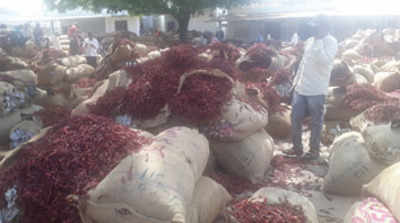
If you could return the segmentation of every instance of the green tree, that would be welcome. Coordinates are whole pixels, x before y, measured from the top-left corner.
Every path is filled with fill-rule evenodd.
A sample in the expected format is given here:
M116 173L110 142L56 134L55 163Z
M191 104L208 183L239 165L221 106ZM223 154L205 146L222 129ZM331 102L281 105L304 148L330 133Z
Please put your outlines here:
M100 11L104 9L114 12L125 10L132 14L168 14L173 16L178 21L179 25L178 31L181 39L183 39L188 29L190 18L197 13L202 13L203 10L218 7L229 8L238 5L248 4L258 0L44 0L50 9L56 9L60 11L71 10L71 9L80 8L93 11Z

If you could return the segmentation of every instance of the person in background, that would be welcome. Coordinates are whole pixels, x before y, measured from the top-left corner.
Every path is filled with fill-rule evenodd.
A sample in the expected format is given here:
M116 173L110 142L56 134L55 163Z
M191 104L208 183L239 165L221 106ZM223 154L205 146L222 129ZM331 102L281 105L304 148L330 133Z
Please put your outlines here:
M304 155L304 159L309 160L318 159L320 155L320 149L321 133L324 119L325 101L325 96L327 95L330 79L331 72L333 68L333 64L338 48L337 40L329 34L329 22L327 16L319 16L314 19L312 24L313 30L313 36L306 41L304 51L304 55L298 69L294 82L294 90L292 100L292 111L291 115L292 127L292 134L293 148L284 152L288 155L300 157L303 155L302 132L302 125L306 115L311 115L311 128L310 151Z
M263 35L260 31L257 36L257 38L256 42L259 43L263 43L265 40Z
M34 41L37 46L38 46L42 45L40 44L43 36L43 31L39 23L37 23L34 29L33 33L34 37Z
M68 30L68 34L70 41L70 55L78 55L80 54L81 40L80 35L79 37L78 29L76 25L72 25Z
M224 38L224 33L222 29L221 29L217 31L216 33L216 37L219 41L223 42L221 41L224 41L225 36Z
M93 33L89 32L88 34L88 38L85 39L83 44L85 51L85 55L87 59L89 65L93 66L95 69L97 66L97 54L98 56L99 43L95 37L94 39Z

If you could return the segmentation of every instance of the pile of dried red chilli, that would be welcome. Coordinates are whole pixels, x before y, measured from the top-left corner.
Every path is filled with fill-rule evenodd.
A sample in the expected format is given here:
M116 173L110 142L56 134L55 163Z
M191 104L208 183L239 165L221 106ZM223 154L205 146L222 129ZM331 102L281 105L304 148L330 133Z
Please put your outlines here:
M212 173L210 177L220 184L224 186L230 194L234 195L238 195L243 193L244 192L254 192L263 187L263 185L261 184L254 184L245 178L240 177L228 174L226 174L220 171L214 171L216 172Z
M19 209L23 211L20 221L21 223L40 222L69 223L76 223L80 222L78 211L67 202L66 197L72 194L79 195L85 195L87 191L95 186L128 154L139 150L143 144L149 143L150 139L142 137L137 132L123 126L115 124L112 120L92 115L81 117L73 117L57 124L43 137L25 146L19 153L17 162L0 173L0 192L1 196L7 190L15 185L17 189L17 204ZM4 208L5 201L0 200L0 209Z
M384 92L379 90L373 86L369 84L354 84L349 86L348 85L347 89L345 101L348 106L355 111L360 112L362 112L371 107L378 104L387 103L393 100L397 100L390 97Z
M92 113L109 117L117 115L130 115L136 119L151 119L158 115L165 106L169 105L173 115L184 117L187 121L195 123L202 121L210 121L217 118L220 114L224 103L231 97L232 83L228 78L224 78L211 76L193 75L187 78L180 93L177 92L181 76L186 73L198 69L206 69L204 70L218 69L225 72L235 70L233 63L217 63L214 61L205 61L198 57L198 50L190 46L182 45L173 48L166 52L160 57L126 69L132 76L135 81L126 89L119 88L109 92L101 98L91 109ZM226 74L234 73L233 71Z
M241 199L243 200L234 201L230 208L230 216L234 218L237 222L242 223L306 223L306 218L303 211L301 207L297 207L285 202L278 204L268 204L267 200L262 201L250 201L247 199Z
M61 106L49 106L37 112L35 112L34 116L38 117L43 125L45 127L53 125L61 121L61 122L66 120L69 119L69 118L71 114L71 110L69 110Z

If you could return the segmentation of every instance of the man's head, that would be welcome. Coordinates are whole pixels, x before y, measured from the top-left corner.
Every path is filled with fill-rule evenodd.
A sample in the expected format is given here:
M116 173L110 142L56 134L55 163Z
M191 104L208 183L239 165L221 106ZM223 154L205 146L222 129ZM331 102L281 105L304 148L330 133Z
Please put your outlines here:
M89 39L92 40L93 38L93 34L94 33L90 32L88 34Z
M314 37L318 38L322 38L329 34L330 28L330 21L328 16L324 15L319 15L315 17L314 17L311 22L310 24L311 26L314 30Z

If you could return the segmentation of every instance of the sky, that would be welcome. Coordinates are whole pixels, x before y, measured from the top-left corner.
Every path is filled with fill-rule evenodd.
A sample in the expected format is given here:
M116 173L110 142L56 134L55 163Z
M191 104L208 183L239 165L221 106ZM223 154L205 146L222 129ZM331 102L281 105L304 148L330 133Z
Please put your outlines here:
M328 2L334 5L337 10L349 12L365 12L376 11L391 11L395 10L400 13L400 0L332 0ZM40 16L44 6L43 0L0 0L0 9L4 9L11 10L16 12L20 15L29 17L36 16ZM319 2L317 1L326 2L328 1L324 0L283 0L265 0L265 3L271 2L272 4L285 2L286 5L289 2Z
M36 16L41 13L44 5L42 0L0 0L0 9L5 9L13 11L18 13L19 15L24 16Z

